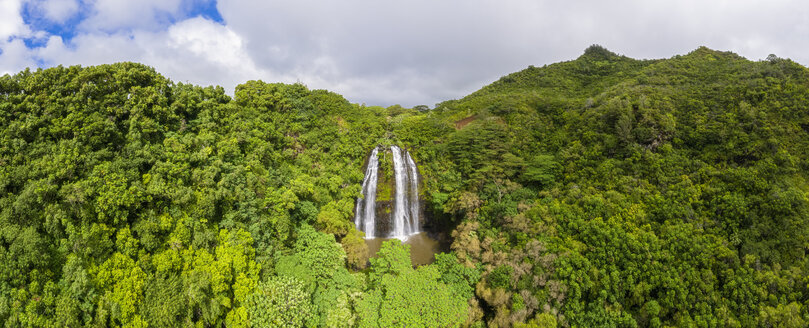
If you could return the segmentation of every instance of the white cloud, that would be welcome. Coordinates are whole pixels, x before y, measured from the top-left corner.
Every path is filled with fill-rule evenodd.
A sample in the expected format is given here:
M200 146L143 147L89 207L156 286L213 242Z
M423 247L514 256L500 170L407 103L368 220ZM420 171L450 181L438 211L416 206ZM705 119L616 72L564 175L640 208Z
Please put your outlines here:
M217 24L202 18L195 18L184 21L169 28L168 32L169 46L175 49L189 51L196 56L231 69L238 69L243 66L252 66L252 60L243 53L244 49L241 37L228 28Z
M32 53L25 45L23 41L19 39L14 39L7 42L3 41L0 41L0 49L2 49L2 53L0 53L0 76L7 74L14 74L27 67L36 68L36 64L32 57Z
M720 50L735 51L753 60L762 59L772 52L809 64L809 8L800 1L775 0L764 5L756 1L706 1L690 0L674 2L625 0L617 2L589 1L560 2L525 0L500 1L488 0L464 0L388 2L371 2L362 0L324 1L309 0L254 2L247 0L223 0L217 4L227 25L246 39L248 52L258 66L290 74L312 86L328 88L344 94L351 100L372 103L432 104L441 100L461 97L503 75L531 65L539 65L577 58L589 44L601 44L616 52L639 58L663 58L685 53L703 45ZM328 58L329 69L318 68L317 62Z
M80 24L79 28L84 31L90 32L94 31L115 32L122 30L128 30L135 29L156 31L163 28L168 24L165 24L170 18L178 16L181 12L181 0L139 0L135 1L127 0L92 0L89 7L93 8L90 16Z
M535 32L545 29L543 20L534 19L538 6L532 1L501 2L489 1L474 1L470 4L457 1L409 1L405 3L372 2L353 0L334 2L301 1L252 3L237 1L219 1L219 9L228 25L248 40L247 49L258 65L287 73L313 87L330 89L345 94L350 100L375 104L398 102L405 104L434 103L442 99L458 97L479 87L493 78L536 62L536 48L527 44L541 45L529 39L517 40L526 35L538 36ZM317 61L332 63L328 66L316 65ZM433 81L442 81L444 85L435 85ZM580 52L584 46L575 46ZM371 86L375 92L368 92Z
M530 65L540 65L577 58L589 44L601 44L611 50L634 58L663 58L685 53L703 45L720 50L731 50L756 61L772 53L809 64L809 8L799 0L771 0L765 6L754 0L686 0L675 2L620 0L616 2L590 1L561 2L528 0L461 0L386 2L359 0L323 1L310 0L282 1L220 0L217 4L226 26L200 17L169 23L187 16L193 0L90 0L81 2L92 9L70 41L52 36L45 47L26 52L18 40L10 54L0 56L0 69L22 68L37 59L49 65L66 64L90 65L120 61L136 61L151 65L174 80L204 85L219 84L231 91L236 84L252 79L288 82L300 81L314 88L325 88L345 95L350 101L384 105L399 103L404 105L431 104L444 100L461 97L502 76ZM19 17L20 1L0 0L0 48L11 47L10 36L35 36ZM71 18L69 0L50 0L52 20ZM66 6L58 10L57 1Z
M0 75L13 74L26 67L35 67L35 62L32 58L31 52L19 37L31 35L29 28L25 25L21 15L22 1L8 0L0 0Z
M154 67L161 73L178 82L188 82L201 85L223 85L232 92L234 86L247 80L265 77L270 81L285 79L256 67L246 52L242 38L227 27L203 18L198 17L183 21L169 27L167 31L154 32L137 30L132 32L112 34L97 33L78 35L67 44L58 36L51 37L46 46L38 50L37 56L50 64L77 65L89 65L127 61L140 62Z
M137 40L126 35L122 34L109 35L105 34L86 34L75 37L70 43L66 45L60 36L52 36L48 41L45 47L36 49L38 57L48 64L54 65L93 65L125 61L136 61L143 56L145 50L140 47L135 41Z
M77 0L45 0L41 1L36 1L32 3L36 8L39 11L49 20L60 24L64 22L77 14L79 9L79 4Z
M22 8L22 0L0 0L0 41L4 41L13 36L25 35L31 32L24 23L20 12Z
M175 76L181 81L188 81L196 84L225 86L231 93L234 86L248 80L264 77L274 80L284 78L271 74L268 70L258 69L246 51L243 38L227 27L203 18L198 17L181 22L169 28L167 34L155 36L160 40L152 43L161 44L144 59L153 64L162 72L164 67L168 76Z

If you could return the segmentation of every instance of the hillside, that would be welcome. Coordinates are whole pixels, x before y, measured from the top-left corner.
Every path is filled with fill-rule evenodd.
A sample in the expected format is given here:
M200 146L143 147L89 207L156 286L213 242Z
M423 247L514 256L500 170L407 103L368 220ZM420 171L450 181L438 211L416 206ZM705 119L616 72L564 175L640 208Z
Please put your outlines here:
M60 67L0 76L0 320L7 327L190 327L359 326L640 327L684 326L707 327L803 327L809 319L809 175L809 68L774 56L759 62L705 48L668 59L634 60L592 45L578 59L512 73L461 99L446 101L429 110L358 106L331 92L292 85L247 81L230 98L222 88L173 83L147 66L131 63L86 67ZM406 245L388 241L369 262L368 249L352 220L367 155L378 146L406 146L418 164L430 229L446 232L452 239L451 253L437 255L435 263L412 268Z
M429 196L436 216L458 223L452 248L462 261L480 266L483 279L475 288L486 322L503 326L533 318L544 323L552 315L562 326L802 326L806 310L806 257L808 218L807 152L809 140L809 70L793 62L772 56L767 61L752 62L733 54L701 48L686 55L664 60L640 61L618 56L594 45L576 60L512 73L462 99L441 103L428 115L405 118L393 131L416 149L424 171L430 171ZM465 126L452 125L466 117ZM441 127L426 132L424 126Z

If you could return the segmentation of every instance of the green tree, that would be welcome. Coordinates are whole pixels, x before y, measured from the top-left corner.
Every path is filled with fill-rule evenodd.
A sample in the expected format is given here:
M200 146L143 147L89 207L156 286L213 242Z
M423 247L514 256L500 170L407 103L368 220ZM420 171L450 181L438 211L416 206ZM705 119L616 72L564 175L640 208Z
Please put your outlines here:
M440 281L441 275L436 267L431 265L413 269L410 262L409 246L395 240L384 242L376 258L372 258L370 277L375 281L375 287L367 292L358 305L361 327L403 327L407 326L434 327L460 326L467 317L468 306L463 295L459 295L451 288Z
M250 321L253 327L300 327L313 325L315 318L315 309L311 302L311 295L307 293L304 284L295 278L286 276L271 277L267 282L260 283L253 294L248 297L248 308Z

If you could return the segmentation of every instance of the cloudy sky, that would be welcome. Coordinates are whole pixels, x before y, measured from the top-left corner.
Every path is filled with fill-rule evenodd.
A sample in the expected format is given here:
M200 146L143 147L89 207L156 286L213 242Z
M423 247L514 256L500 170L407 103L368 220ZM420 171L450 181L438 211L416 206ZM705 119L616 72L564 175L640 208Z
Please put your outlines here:
M687 53L702 45L719 50L731 50L753 60L761 60L771 53L809 65L809 4L804 0L721 0L638 1L450 0L418 0L398 1L376 0L219 0L0 0L0 75L17 72L27 67L49 67L59 65L88 65L128 61L145 62L173 80L203 85L222 85L231 95L236 84L255 79L305 84L311 88L328 89L342 94L353 102L375 105L432 105L443 100L459 98L508 73L533 65L537 66L577 58L591 44L601 44L614 52L636 58L664 58Z

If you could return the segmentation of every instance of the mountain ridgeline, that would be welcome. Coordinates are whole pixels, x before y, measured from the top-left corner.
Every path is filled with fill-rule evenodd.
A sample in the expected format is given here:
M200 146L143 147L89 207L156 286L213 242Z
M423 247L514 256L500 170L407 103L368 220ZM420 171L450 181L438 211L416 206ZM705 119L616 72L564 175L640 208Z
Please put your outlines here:
M754 63L732 53L703 48L670 59L634 60L592 45L578 59L512 73L461 99L413 108L353 105L339 95L302 86L249 81L237 87L232 98L222 88L173 83L145 65L126 63L88 67L56 67L0 77L0 321L6 327L445 327L806 327L809 313L809 68L775 56ZM370 254L364 238L408 235L423 228L451 238L450 252L436 254L434 263L413 267L408 244L387 240L376 254Z

